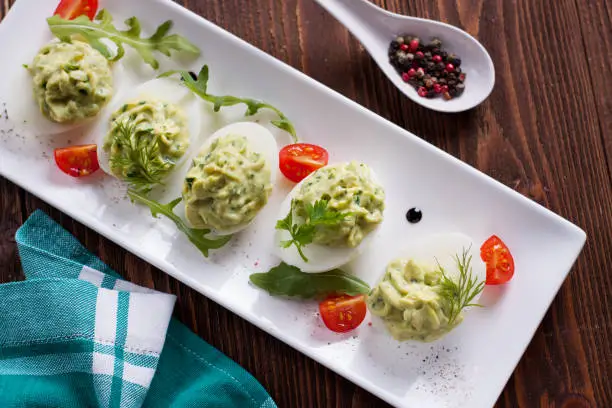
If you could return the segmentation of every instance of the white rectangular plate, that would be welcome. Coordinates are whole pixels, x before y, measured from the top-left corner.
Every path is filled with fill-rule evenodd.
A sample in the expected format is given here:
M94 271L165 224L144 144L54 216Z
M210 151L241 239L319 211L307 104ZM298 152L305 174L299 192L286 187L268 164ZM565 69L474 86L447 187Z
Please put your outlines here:
M247 283L249 273L266 270L279 262L273 254L273 227L280 201L290 187L288 182L277 187L270 202L254 224L228 246L206 260L167 220L154 220L146 209L132 205L125 197L121 184L102 174L75 180L59 172L51 159L53 148L73 143L94 142L94 136L83 131L59 137L32 137L19 131L11 121L11 101L30 96L28 88L16 93L7 91L6 84L24 74L22 64L30 62L40 46L52 38L45 21L57 4L56 0L18 0L0 27L0 68L5 86L0 88L0 112L5 102L9 118L0 119L0 174L181 281L321 363L392 404L405 407L488 407L494 404L586 240L584 231L503 185L194 14L167 0L106 0L102 2L119 23L129 16L138 15L149 34L162 20L173 19L177 31L194 41L203 51L200 60L188 62L186 67L196 71L205 61L211 68L210 93L257 97L275 105L294 121L301 139L323 145L330 151L331 161L360 160L372 166L388 193L385 219L371 246L353 269L357 275L374 285L389 260L408 244L432 232L463 231L479 243L494 233L500 235L513 251L517 272L510 285L486 289L481 300L487 307L468 313L464 323L444 339L430 344L395 342L367 317L365 323L348 335L337 335L325 329L316 315L316 303L274 298ZM242 118L243 107L205 116L207 132ZM125 61L136 60L126 68L132 82L143 82L156 74L128 54ZM414 226L405 222L405 211L415 205L424 210L424 220ZM289 141L288 136L270 126L281 144ZM262 114L250 119L268 123L269 116ZM165 60L162 69L175 66Z

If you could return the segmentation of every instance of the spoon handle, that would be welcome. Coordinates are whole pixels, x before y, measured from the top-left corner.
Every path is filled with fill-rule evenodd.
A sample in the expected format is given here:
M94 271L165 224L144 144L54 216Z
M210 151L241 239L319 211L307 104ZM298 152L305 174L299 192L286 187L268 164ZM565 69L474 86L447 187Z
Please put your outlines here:
M342 24L367 48L373 45L383 37L384 26L386 18L389 13L366 0L313 0L327 11Z

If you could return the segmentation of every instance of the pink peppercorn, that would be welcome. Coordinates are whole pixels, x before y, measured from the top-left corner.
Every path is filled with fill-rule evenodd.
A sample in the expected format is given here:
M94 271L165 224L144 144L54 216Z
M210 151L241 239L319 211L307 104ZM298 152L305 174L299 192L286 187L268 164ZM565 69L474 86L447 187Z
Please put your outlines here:
M446 71L450 73L452 73L455 69L454 65L450 63L446 65Z
M428 92L426 88L424 87L420 87L417 92L419 96L424 97L426 97Z
M432 57L432 61L435 63L443 62L442 61L442 57L439 55L435 55Z
M411 53L412 53L416 52L419 46L419 40L417 39L412 39L414 40L410 41L409 49Z

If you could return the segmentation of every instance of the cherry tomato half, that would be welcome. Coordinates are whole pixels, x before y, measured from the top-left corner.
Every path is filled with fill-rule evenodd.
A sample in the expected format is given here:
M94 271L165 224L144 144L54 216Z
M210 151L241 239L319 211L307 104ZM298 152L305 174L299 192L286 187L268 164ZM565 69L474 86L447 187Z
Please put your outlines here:
M97 12L98 8L98 0L61 0L59 4L54 13L54 15L59 15L63 18L69 20L75 19L81 15L85 15L91 20L93 20Z
M486 284L490 285L494 285L506 283L513 277L514 271L514 261L509 249L501 239L495 235L493 235L484 242L481 247L480 252L481 259L486 263Z
M322 320L329 329L335 332L342 333L350 331L358 327L363 321L366 315L367 309L364 295L350 296L344 295L331 295L319 304L319 309Z
M100 168L97 156L97 146L95 144L74 146L63 148L54 149L54 156L57 166L65 173L71 176L76 177L86 176L98 170Z
M290 180L296 182L300 181L316 170L328 164L329 157L328 152L322 147L316 145L304 143L298 143L285 146L281 150L279 154L279 164L281 172Z

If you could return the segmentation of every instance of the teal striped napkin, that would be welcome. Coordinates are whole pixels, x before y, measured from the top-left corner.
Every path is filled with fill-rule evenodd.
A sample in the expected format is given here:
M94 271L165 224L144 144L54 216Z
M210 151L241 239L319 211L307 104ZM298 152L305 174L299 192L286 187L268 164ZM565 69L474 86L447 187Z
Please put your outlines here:
M247 372L171 317L175 296L143 288L123 280L105 264L82 247L78 241L41 211L36 211L17 232L16 239L22 264L27 280L0 285L0 407L200 407L244 407L275 408L275 404L262 386Z

